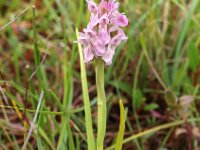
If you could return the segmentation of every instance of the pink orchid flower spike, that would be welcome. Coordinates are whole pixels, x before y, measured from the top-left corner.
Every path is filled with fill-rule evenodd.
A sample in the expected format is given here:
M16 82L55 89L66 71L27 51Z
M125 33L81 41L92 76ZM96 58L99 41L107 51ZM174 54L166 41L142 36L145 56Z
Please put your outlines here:
M96 58L101 58L107 64L105 65L110 65L112 64L112 60L115 53L116 48L120 45L120 43L127 40L128 39L125 34L122 28L128 26L129 21L125 14L118 11L119 6L119 2L117 2L114 0L103 0L98 4L97 4L92 0L86 0L87 4L88 4L88 8L91 14L90 18L90 22L88 23L87 28L83 30L84 31L80 33L80 37L78 41L78 42L82 44L84 57L86 63Z

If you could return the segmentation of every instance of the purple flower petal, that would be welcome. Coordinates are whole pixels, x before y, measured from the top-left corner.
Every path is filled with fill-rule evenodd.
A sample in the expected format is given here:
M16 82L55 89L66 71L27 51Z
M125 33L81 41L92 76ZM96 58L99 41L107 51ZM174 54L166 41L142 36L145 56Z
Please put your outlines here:
M109 33L114 32L119 30L119 26L113 25L109 28L109 32L111 32Z
M88 8L91 13L96 14L98 12L98 8L96 3L94 1L90 0L86 0L86 1L88 4Z
M109 15L105 14L99 19L99 23L102 25L107 25L109 22L108 16Z
M102 56L105 52L105 46L104 46L97 41L96 40L93 44L94 49L94 53L96 57Z
M92 50L92 46L90 45L86 46L88 47L84 47L83 51L84 55L84 59L86 63L90 61L94 58L94 54Z
M119 28L118 29L118 34L122 35L121 36L121 40L126 41L128 38L125 34L123 30Z
M85 32L89 39L90 38L94 38L96 35L97 34L96 31L95 31L91 29L84 29L83 31Z
M108 46L112 49L116 49L118 47L122 41L124 41L128 39L125 35L124 32L123 34L121 30L120 33L119 33L112 38Z
M109 43L111 39L110 35L106 29L100 29L98 33L98 37L97 37L99 42L103 45L105 46L105 45Z
M90 42L89 39L88 39L86 34L80 32L79 35L80 36L78 40L78 42L84 46L88 46Z
M111 23L117 25L121 27L124 27L128 25L128 20L126 16L122 14L118 14L116 17L111 19Z
M87 29L93 29L99 22L98 14L94 15L91 15L90 20L90 21L87 26Z
M106 51L102 57L103 60L105 61L106 65L111 65L113 57L115 53L115 51L111 49L110 49L106 50Z
M119 6L119 2L116 2L112 0L109 0L105 5L104 3L104 7L109 13L107 14L110 14L116 12Z

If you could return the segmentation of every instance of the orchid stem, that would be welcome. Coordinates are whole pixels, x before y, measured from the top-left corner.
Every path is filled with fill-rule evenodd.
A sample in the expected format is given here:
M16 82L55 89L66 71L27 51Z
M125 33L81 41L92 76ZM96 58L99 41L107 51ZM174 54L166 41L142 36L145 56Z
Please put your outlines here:
M106 98L104 88L104 64L103 60L99 59L96 59L95 67L96 77L97 94L98 98L98 119L97 136L97 150L103 150L104 141L106 130Z

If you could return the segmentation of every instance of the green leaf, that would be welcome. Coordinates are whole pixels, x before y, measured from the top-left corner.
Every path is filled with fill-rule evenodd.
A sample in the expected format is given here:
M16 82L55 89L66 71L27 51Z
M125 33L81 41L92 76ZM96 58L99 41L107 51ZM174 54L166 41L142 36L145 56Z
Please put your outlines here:
M153 110L159 107L158 104L154 103L150 103L152 104L147 104L149 105L145 106L144 110L149 111Z
M168 90L165 95L165 101L169 108L170 107L175 107L177 104L178 99L171 90Z
M124 107L122 101L122 100L119 101L120 111L120 125L118 134L116 143L115 148L115 150L121 150L122 149L123 139L125 127L126 113L124 109Z
M189 61L189 65L192 70L192 71L196 71L198 67L199 63L199 53L197 48L194 43L191 43L189 46L188 53Z
M136 109L140 108L143 103L144 103L146 99L144 98L142 93L141 90L137 89L134 91L134 104Z
M118 88L122 91L129 95L130 96L132 96L131 86L127 83L126 82L117 80L118 81L112 81L108 83L111 84L111 85L116 87L117 88Z

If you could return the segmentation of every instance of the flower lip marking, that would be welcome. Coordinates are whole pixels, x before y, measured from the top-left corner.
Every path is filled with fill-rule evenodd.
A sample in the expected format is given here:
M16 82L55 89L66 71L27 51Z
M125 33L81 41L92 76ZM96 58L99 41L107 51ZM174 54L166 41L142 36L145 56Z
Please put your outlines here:
M118 15L117 20L119 25L123 27L127 26L128 24L128 20L126 16L124 15L120 15L122 14Z

